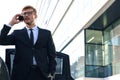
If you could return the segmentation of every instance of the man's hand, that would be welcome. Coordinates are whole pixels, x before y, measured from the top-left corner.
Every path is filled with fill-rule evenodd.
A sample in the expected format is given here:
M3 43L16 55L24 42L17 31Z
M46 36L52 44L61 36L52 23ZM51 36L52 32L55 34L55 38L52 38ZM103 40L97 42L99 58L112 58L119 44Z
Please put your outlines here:
M9 23L9 25L13 26L14 25L20 22L22 22L18 20L18 17L22 14L16 14Z
M53 80L55 76L50 74L49 73L48 78L50 78L50 80Z

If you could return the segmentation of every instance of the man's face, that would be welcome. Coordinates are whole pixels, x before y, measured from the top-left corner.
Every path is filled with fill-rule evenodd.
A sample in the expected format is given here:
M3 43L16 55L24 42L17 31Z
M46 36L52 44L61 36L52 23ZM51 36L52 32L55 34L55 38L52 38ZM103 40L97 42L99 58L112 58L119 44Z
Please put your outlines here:
M34 24L35 21L37 17L37 14L32 10L34 9L27 9L22 11L22 15L24 18L24 22L29 25Z

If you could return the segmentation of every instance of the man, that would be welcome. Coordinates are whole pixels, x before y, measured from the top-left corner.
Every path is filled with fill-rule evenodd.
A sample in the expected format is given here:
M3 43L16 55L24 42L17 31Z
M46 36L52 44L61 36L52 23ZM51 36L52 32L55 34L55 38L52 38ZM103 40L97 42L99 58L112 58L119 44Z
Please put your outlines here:
M14 60L12 73L11 78L11 80L51 80L50 77L51 79L54 75L56 67L56 59L55 61L56 55L55 48L50 31L43 29L39 28L35 23L37 16L37 12L35 8L31 6L26 6L22 9L22 13L20 14L16 14L9 23L9 24L3 26L3 28L1 31L0 40L0 44L3 45L15 45L16 52L15 55ZM14 30L12 34L8 35L7 35L11 29L14 25L19 23L23 21L19 19L19 16L23 16L23 20L26 25L26 27L20 30Z

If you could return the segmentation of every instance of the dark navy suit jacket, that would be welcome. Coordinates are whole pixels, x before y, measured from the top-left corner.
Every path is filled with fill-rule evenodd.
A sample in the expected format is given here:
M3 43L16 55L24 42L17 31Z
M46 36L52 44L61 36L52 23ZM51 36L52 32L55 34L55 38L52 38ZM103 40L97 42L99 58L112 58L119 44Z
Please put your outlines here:
M3 29L1 31L0 40L0 44L3 45L15 45L16 53L14 59L12 75L12 80L26 80L25 78L30 75L28 75L30 68L31 64L32 66L33 55L35 56L37 64L39 67L39 68L45 77L47 77L49 73L54 74L56 67L56 63L55 59L56 55L55 48L51 34L52 33L48 30L42 29L38 27L39 30L38 37L37 41L33 47L30 43L30 41L27 33L27 29L25 28L18 30L14 30L14 31L11 35L7 35L9 32L11 28L9 26L5 25L4 25Z

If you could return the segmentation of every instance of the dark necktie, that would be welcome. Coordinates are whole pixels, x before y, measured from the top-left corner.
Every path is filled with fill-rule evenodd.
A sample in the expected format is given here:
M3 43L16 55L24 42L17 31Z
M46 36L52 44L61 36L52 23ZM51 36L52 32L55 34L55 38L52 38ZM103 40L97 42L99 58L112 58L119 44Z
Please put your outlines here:
M34 29L30 29L30 40L32 45L34 45L34 41L33 32L32 30Z
M30 41L33 47L34 43L34 40L33 29L30 29ZM33 60L32 64L35 65L36 65L36 61L33 53Z

